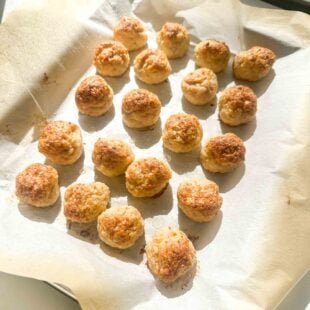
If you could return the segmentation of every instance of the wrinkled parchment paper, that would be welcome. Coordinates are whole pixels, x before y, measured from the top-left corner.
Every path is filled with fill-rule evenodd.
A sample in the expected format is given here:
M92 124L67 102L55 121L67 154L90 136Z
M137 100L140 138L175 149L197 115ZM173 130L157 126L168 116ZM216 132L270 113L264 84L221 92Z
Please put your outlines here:
M236 1L144 0L131 4L120 0L100 1L72 0L46 1L32 0L8 16L0 29L0 101L0 148L0 270L6 272L64 284L73 291L84 309L273 309L308 269L310 264L309 238L310 234L310 105L309 77L310 73L310 18L302 13L248 7ZM128 203L138 208L146 221L146 234L131 250L121 251L110 248L99 242L94 224L88 225L67 224L62 212L62 197L53 208L37 209L19 203L14 195L14 180L17 173L32 162L44 162L45 158L37 151L38 123L46 118L72 121L79 124L83 132L85 155L75 164L68 167L56 167L60 175L61 193L72 182L104 181L112 190L111 207ZM134 14L144 21L148 31L150 47L155 47L155 33L165 21L178 21L184 23L191 33L191 48L186 58L171 61L173 72L168 82L155 86L148 86L136 80L132 68L121 78L107 78L115 93L114 108L104 116L97 119L79 115L74 102L74 91L82 78L96 72L91 63L94 45L112 36L111 27L120 16ZM198 40L214 38L226 41L234 53L254 45L262 45L273 49L278 57L272 72L260 82L248 84L254 89L258 97L257 121L238 128L230 128L221 124L218 119L216 101L214 107L194 107L182 98L180 83L183 76L194 69L193 50ZM168 116L179 111L195 114L201 121L204 131L204 141L211 136L230 131L237 133L244 139L247 149L245 165L230 174L216 175L204 172L198 162L198 153L177 155L162 149L161 128ZM163 195L155 199L137 199L127 195L123 177L106 178L95 172L91 159L92 147L97 138L105 136L120 138L130 143L137 157L155 155L168 161L173 171L173 178ZM198 257L196 275L169 286L157 282L147 268L142 248L156 230L166 226L179 227L193 239ZM178 183L186 177L205 177L218 182L224 201L221 213L213 222L205 224L192 223L177 209L176 192ZM120 108L122 96L130 90L138 87L146 88L158 94L162 102L161 122L151 131L143 132L127 129L122 125ZM218 76L220 87L218 97L227 86L240 82L233 80L230 67ZM131 53L131 62L137 53Z

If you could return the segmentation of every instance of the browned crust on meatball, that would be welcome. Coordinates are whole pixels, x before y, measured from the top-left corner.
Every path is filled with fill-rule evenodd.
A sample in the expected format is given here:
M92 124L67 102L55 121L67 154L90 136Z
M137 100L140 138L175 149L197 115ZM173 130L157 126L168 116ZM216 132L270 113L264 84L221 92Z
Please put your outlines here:
M149 72L167 71L168 66L168 64L171 72L171 68L166 56L162 51L155 49L147 49L143 51L138 55L137 56L134 61L134 65L136 69L141 70L143 69L148 71Z
M99 182L84 184L86 183L78 183L70 185L66 190L64 197L64 214L67 219L74 222L83 223L87 223L95 220L101 212L105 210L109 201L110 197L110 191L108 187L103 183Z
M125 60L128 56L128 51L124 46L123 44L117 41L105 41L96 47L94 52L95 56L94 62L95 66L97 61L98 62L102 64L107 63L116 62L117 58L121 57L125 62ZM103 50L107 51L106 52L102 53Z
M134 196L139 197L151 197L159 193L165 188L171 177L171 171L167 164L161 160L153 157L148 157L150 158L145 158L134 161L128 168L126 172L126 187L129 192Z
M234 76L238 79L242 79L252 81L256 81L264 77L268 74L274 63L276 59L275 53L271 50L267 48L255 46L248 50L240 52L236 55L234 59L233 66Z
M242 140L236 135L231 133L226 134L222 135L212 138L208 141L206 146L209 150L213 157L216 161L221 162L237 163L241 161L244 161L245 157L245 148Z
M114 32L119 32L117 31L125 32L129 32L140 33L145 31L143 24L137 19L133 17L127 16L122 16L119 20L114 27Z
M170 283L187 273L196 264L196 252L191 242L182 231L170 229L164 229L154 234L153 238L146 246L146 252L148 261L148 265L153 274L157 276L162 282Z
M122 113L126 114L130 114L136 112L144 112L146 111L151 114L152 113L157 110L161 107L161 103L157 95L147 90L143 89L137 89L131 91L124 96L122 102Z
M59 192L58 177L57 171L53 167L39 163L35 163L30 165L16 176L16 196L22 201L29 204L37 206L47 206L53 204L57 200Z
M219 112L221 120L225 123L229 125L234 126L241 124L246 123L254 119L257 109L257 98L254 92L249 87L241 85L237 85L229 88L224 91L219 100Z
M194 115L191 115L183 113L179 113L170 116L167 120L164 127L163 133L163 137L164 145L171 150L178 149L178 151L182 151L178 148L183 148L186 152L198 147L202 138L202 128L198 118Z
M38 146L39 151L51 160L59 164L65 164L72 163L78 159L82 153L83 148L82 143L81 133L79 127L75 124L70 122L60 121L51 121L41 130L40 134Z
M144 224L143 219L140 213L136 208L129 206L120 206L111 208L102 213L98 218L98 223L97 227L100 239L110 246L118 248L123 249L127 248L133 245L138 238L143 234L144 230Z
M120 174L124 173L129 164L134 160L134 155L129 145L122 140L106 138L101 138L96 141L92 155L92 159L97 169L103 173L109 176L116 176Z
M219 210L222 204L223 199L219 194L219 189L218 185L214 182L204 179L195 179L191 180L184 181L178 186L177 196L180 203L185 206L195 210L202 211L206 210L210 211Z

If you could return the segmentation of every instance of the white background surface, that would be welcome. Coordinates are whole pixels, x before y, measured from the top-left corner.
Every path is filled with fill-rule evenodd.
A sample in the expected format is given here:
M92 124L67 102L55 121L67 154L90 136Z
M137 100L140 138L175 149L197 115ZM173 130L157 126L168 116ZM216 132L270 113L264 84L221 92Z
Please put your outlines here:
M15 310L42 309L46 310L55 309L59 310L66 309L80 309L79 305L75 302L61 293L55 290L43 282L0 273L0 309ZM308 274L290 293L277 309L278 310L310 310L310 274ZM2 9L4 6L4 16L15 7L19 3L23 0L0 0L0 18ZM254 5L258 3L257 1L247 0L241 1L246 4ZM261 6L268 6L267 4L265 5L258 5Z

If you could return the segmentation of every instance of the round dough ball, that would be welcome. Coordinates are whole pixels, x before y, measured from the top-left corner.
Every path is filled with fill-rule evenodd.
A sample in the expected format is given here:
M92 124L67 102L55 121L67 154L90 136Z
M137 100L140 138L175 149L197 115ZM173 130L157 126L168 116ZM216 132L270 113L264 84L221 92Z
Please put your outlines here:
M236 126L247 123L255 119L257 108L257 98L255 94L252 89L246 86L239 85L237 86L231 87L225 90L221 96L219 100L219 114L221 121L228 125L232 126Z
M113 103L113 90L106 82L103 78L97 75L95 75L86 78L82 81L76 91L75 96L75 101L80 113L95 117L100 116L107 112L111 107Z
M124 96L122 102L122 112L123 120L127 127L132 128L140 129L145 128L149 128L153 127L158 120L160 115L161 107L161 103L158 97L153 93L147 90L143 89L137 89L131 91Z
M164 127L163 132L163 143L166 148L174 152L179 153L183 153L192 151L200 146L201 141L203 133L202 127L200 123L198 118L194 115L187 114L183 113L179 113L170 116L167 120Z
M128 248L134 245L138 238L142 236L144 232L144 224L143 219L139 211L135 208L131 206L121 206L117 207L113 207L105 211L98 217L97 228L100 239L105 243L110 246L115 248L124 249Z
M136 197L152 197L159 194L164 191L167 186L170 179L172 175L171 171L168 165L163 161L153 157L148 158L140 159L133 162L128 168L125 175L126 177L126 187L129 193Z
M207 222L212 220L218 213L221 207L222 203L222 198L219 193L219 189L217 184L213 182L206 179L192 179L190 180L184 181L179 185L177 193L178 201L179 208L191 219L198 222Z
M92 157L93 162L95 165L96 169L106 176L111 177L118 176L124 173L129 165L134 161L134 155L129 145L122 140L106 138L102 138L97 140L94 146Z
M160 31L157 35L158 48L164 52L168 58L179 58L183 57L186 53L188 49L189 45L189 41L190 41L188 32L186 28L182 25L178 23L167 22L163 26Z
M65 192L64 199L64 214L67 219L73 222L82 223L88 223L96 220L100 213L106 209L110 199L110 191L108 187L103 183L99 182L95 182L86 184L79 183L73 184L68 187Z
M242 80L253 81L257 81L261 79L267 75L270 71L275 61L276 57L273 51L267 48L255 46L250 49L239 53L235 56L233 64L233 70L235 78Z
M195 48L195 52L196 64L200 67L204 67L210 69L216 73L218 73L222 71L226 68L230 58L230 51L228 46L223 42L218 41L210 39L205 41L200 42Z
M118 21L115 25L113 29L114 35L114 39L121 42L126 48L130 51L136 50L142 48L147 42L147 35L144 27L142 23L137 19L133 17L123 16Z
M58 173L53 167L39 163L35 163L30 165L16 176L16 195L21 202L37 207L47 207L52 205L55 203L59 196Z
M117 41L107 41L98 45L95 49L95 53L93 63L96 67L97 71L100 75L107 76L121 76L128 69L130 60L128 51L123 44Z
M137 78L145 83L150 84L158 84L166 80L170 74L172 70L169 62L166 55L160 50L152 49L146 49L137 55L134 61L134 67L135 73Z
M245 158L245 154L246 150L243 141L239 137L232 133L225 134L210 138L202 149L200 158L202 164L205 169L211 172L215 172L224 173L232 171L236 168L243 162Z
M70 122L60 121L50 121L41 131L39 139L38 147L39 151L44 155L50 160L57 164L64 165L69 165L74 163L79 159L83 152L83 148L81 132L79 127L75 124Z
M182 89L184 97L191 103L195 105L202 105L210 103L216 95L218 88L218 83L217 78L214 72L209 69L205 68L200 68L186 75L182 81Z
M152 240L147 243L145 248L147 257L148 266L153 274L159 278L162 282L169 283L173 282L177 279L189 272L196 264L196 252L192 243L185 234L184 232L176 229L165 228L155 233Z

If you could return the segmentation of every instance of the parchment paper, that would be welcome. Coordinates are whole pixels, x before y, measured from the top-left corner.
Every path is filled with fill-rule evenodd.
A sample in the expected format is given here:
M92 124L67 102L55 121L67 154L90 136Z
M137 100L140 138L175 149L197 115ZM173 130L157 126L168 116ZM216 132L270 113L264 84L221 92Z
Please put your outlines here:
M310 267L310 208L309 204L310 174L310 92L309 87L310 65L310 17L301 13L248 7L236 1L221 0L193 1L141 0L132 5L122 0L98 1L38 1L31 0L8 16L0 28L0 101L0 148L0 270L6 272L64 284L72 290L84 309L273 309ZM94 225L69 225L62 214L61 197L53 208L37 209L19 203L14 194L15 175L31 163L46 161L37 150L38 123L46 118L73 121L82 126L85 154L76 164L68 167L56 166L60 176L61 193L72 182L104 181L112 190L111 207L127 203L139 208L145 220L146 234L131 250L121 251L110 248L99 242ZM173 72L168 81L158 86L148 86L136 80L132 68L121 78L106 78L115 91L114 108L104 116L97 119L79 115L74 102L74 93L78 83L84 77L96 72L91 64L94 45L112 36L111 27L118 18L126 14L134 14L144 21L148 31L150 47L155 47L155 34L164 22L176 20L185 24L191 32L191 50L184 59L171 61ZM254 89L258 97L257 121L238 128L230 128L219 123L216 101L213 107L193 107L182 98L180 83L183 76L194 69L193 50L197 41L211 37L226 41L233 54L254 44L273 48L278 57L272 72L260 82L247 84ZM204 172L198 161L198 152L177 155L162 149L161 128L168 116L179 111L196 114L201 121L204 131L203 141L212 136L224 132L234 132L244 139L247 150L245 165L230 174L216 175ZM91 159L91 151L97 138L106 136L121 138L130 143L137 157L153 155L168 161L173 171L173 178L163 195L155 199L138 199L126 194L123 177L106 178L95 172ZM179 227L191 237L197 250L198 262L196 274L169 286L164 285L153 278L146 265L143 247L155 230L166 226ZM187 219L177 208L176 191L179 182L187 177L205 177L218 182L224 199L221 214L209 224L197 224ZM136 87L146 88L158 94L163 104L160 122L153 131L143 132L127 129L122 124L120 107L123 94ZM220 89L218 95L228 86L239 82L233 80L230 67L218 76ZM137 53L131 53L131 63Z

